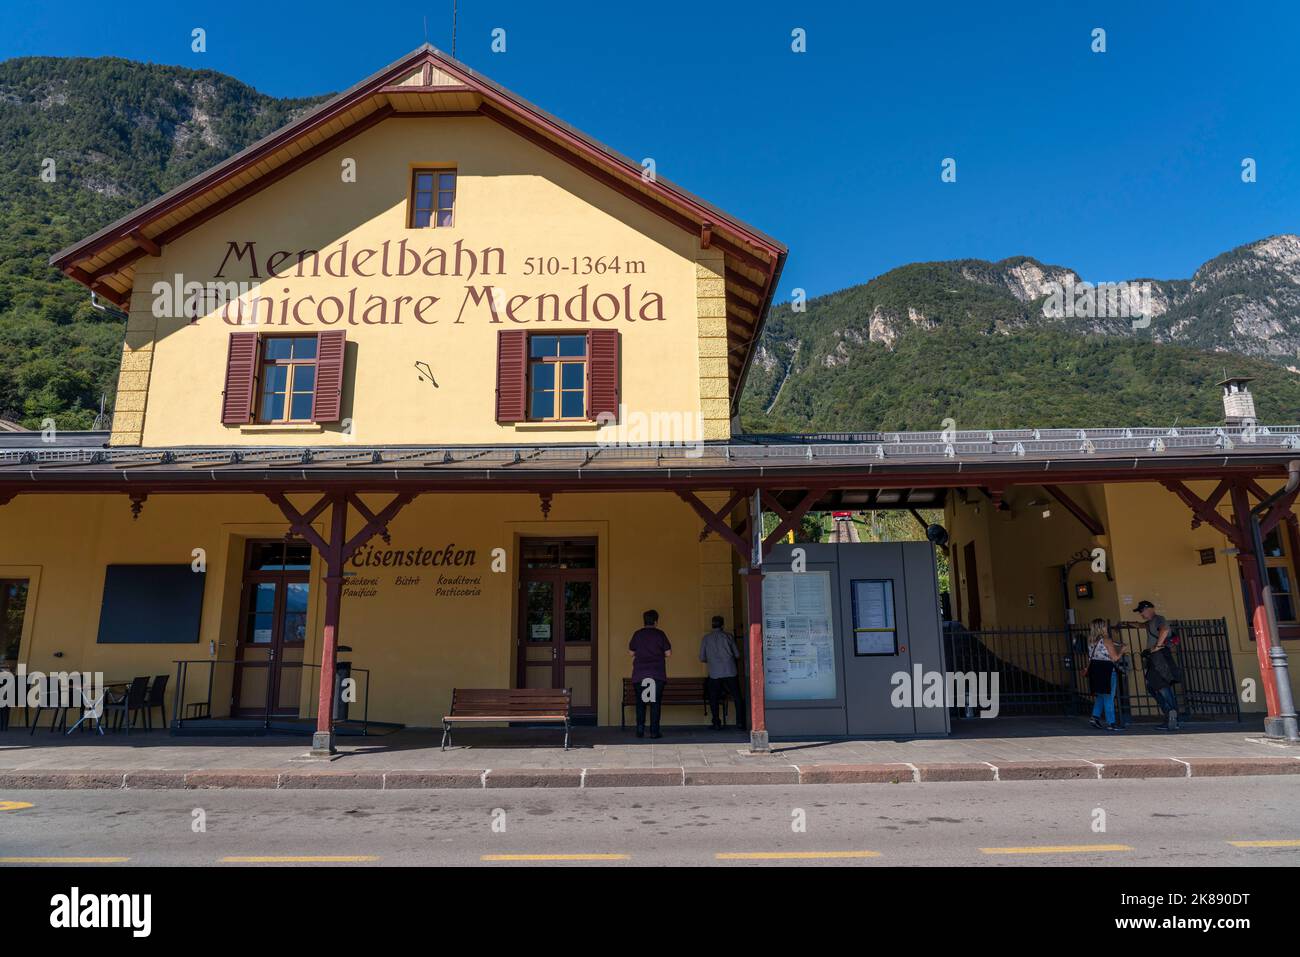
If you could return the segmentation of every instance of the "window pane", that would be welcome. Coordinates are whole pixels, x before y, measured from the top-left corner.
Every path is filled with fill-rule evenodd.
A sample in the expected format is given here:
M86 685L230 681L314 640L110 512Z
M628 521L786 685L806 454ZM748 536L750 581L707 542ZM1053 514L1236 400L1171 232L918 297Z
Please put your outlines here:
M530 353L532 357L548 357L557 355L557 336L534 335L529 337L530 347Z
M417 192L415 198L415 204L417 209L426 210L431 209L433 204L432 200L433 196L432 192Z
M12 580L0 583L0 606L4 613L0 617L0 666L11 668L15 667L18 659L28 591L28 582L24 580L16 581Z
M586 355L586 336L560 336L558 344L558 355L565 357L578 357Z
M455 173L443 173L439 175L439 187L443 190L450 190L455 188L456 177Z
M452 213L449 211L443 211L438 213L437 218L437 225L440 227L450 227L453 223Z
M438 195L438 206L442 209L451 209L454 204L454 194L450 192L440 191Z
M292 349L292 338L280 336L278 337L269 337L265 340L264 357L269 360L287 359L291 357Z
M312 393L294 393L291 408L292 413L290 418L294 420L301 421L310 420L312 415L313 397Z
M426 210L416 212L413 218L413 225L418 228L429 227L431 220L431 213Z
M1269 582L1275 593L1289 594L1292 592L1289 571L1285 567L1275 566L1271 566L1267 568L1267 575Z
M1282 539L1280 533L1280 527L1275 527L1264 539L1264 550L1267 557L1281 557L1283 553Z
M530 417L536 419L554 418L554 392L538 392L534 391L531 396Z
M534 540L525 540L522 550L522 555L525 566L530 568L547 567L557 567L559 563L559 545L555 543L541 542Z
M249 566L253 569L280 569L283 559L284 546L282 542L265 542L252 545Z
M265 391L270 392L284 391L287 385L288 373L288 367L281 365L269 365L264 367L263 387Z
M433 188L433 173L416 173L416 189L420 191L431 192Z
M315 386L316 365L301 365L294 368L293 389L295 393L304 392L309 393L313 391Z
M585 414L585 408L584 393L567 391L562 393L562 418L582 418Z
M527 596L526 635L529 642L551 643L554 637L552 627L554 607L554 586L551 582L531 581L526 586Z
M586 367L584 363L562 363L561 386L565 389L584 389Z
M589 542L577 542L567 541L562 543L561 552L562 566L568 568L595 568L596 548L595 543Z
M309 569L311 564L311 546L303 543L292 543L287 546L286 551L285 567L289 569Z
M1278 595L1274 595L1274 609L1276 617L1279 621L1292 622L1296 620L1296 608L1294 600L1290 596Z
M553 389L555 384L555 365L548 363L535 363L532 367L533 390L544 390Z
M283 419L285 399L285 393L264 393L259 419L266 421L274 421Z
M306 336L304 337L296 337L293 341L293 345L292 354L295 359L312 359L316 358L317 352L317 336Z

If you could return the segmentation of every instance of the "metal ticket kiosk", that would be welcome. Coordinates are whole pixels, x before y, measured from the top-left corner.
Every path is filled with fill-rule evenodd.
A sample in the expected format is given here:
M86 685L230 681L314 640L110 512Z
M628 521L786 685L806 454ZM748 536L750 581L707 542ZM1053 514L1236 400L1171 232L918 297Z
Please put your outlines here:
M896 693L902 673L911 689L920 673L945 673L937 579L932 545L927 542L783 545L775 546L763 567L763 628L767 726L772 735L942 735L950 732L946 707L921 707L918 699ZM802 571L792 564L795 549L803 549Z

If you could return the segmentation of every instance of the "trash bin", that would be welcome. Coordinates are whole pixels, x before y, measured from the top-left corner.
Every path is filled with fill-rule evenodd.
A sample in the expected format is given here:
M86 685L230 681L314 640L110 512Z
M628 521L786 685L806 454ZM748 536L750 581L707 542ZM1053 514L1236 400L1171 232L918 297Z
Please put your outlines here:
M348 661L336 660L334 684L334 721L346 721L349 717L349 703L344 698L344 682L350 678L352 662ZM351 652L352 648L348 646L338 646L338 652Z

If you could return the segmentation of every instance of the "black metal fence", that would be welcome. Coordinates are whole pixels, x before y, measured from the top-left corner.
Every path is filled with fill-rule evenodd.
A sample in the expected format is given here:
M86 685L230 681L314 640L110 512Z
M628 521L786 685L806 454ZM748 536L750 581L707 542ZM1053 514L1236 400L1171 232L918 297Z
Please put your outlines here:
M300 732L314 723L317 712L320 665L298 661L194 659L178 661L171 727L174 733L206 733L248 730ZM335 676L334 726L341 731L347 726L365 735L370 729L369 670L349 665ZM340 682L351 677L350 692L345 694Z
M1009 628L969 631L957 623L948 623L945 632L946 667L950 672L998 674L1000 715L1075 715L1089 712L1095 702L1087 681L1087 628ZM1172 629L1179 639L1173 655L1183 671L1183 680L1175 687L1180 717L1240 721L1240 710L1226 619L1171 620ZM1145 627L1135 623L1121 623L1114 634L1124 642L1117 697L1117 711L1124 721L1162 716L1159 707L1147 689L1140 654L1148 642ZM957 702L958 717L964 712L963 702Z

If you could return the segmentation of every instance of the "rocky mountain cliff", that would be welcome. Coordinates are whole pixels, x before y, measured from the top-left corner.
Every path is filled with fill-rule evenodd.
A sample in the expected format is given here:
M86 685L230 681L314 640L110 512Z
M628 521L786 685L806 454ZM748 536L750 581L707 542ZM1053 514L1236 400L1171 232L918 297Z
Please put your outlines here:
M808 301L805 313L784 305L772 310L741 405L745 426L754 431L823 429L936 428L944 417L974 426L1150 425L1218 421L1221 414L1213 384L1226 371L1257 376L1261 416L1276 422L1300 422L1300 236L1272 236L1227 252L1201 266L1189 280L1136 279L1112 284L1086 284L1074 270L1021 256L1000 261L962 260L904 265L869 282Z

